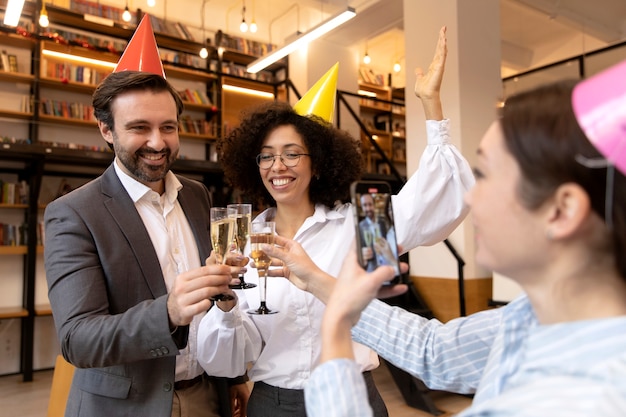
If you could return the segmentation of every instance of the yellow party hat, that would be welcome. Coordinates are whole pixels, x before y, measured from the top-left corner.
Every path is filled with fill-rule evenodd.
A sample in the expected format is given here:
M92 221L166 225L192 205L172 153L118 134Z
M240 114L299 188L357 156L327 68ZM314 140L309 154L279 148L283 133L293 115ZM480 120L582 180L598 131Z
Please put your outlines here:
M335 106L338 71L338 63L334 64L293 107L296 112L301 115L315 115L330 123L332 122Z

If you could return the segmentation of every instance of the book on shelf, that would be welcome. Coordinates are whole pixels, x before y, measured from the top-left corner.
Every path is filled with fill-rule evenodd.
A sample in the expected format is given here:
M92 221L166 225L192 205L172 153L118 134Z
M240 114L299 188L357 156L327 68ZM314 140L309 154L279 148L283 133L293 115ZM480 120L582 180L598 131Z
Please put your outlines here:
M32 110L32 105L34 97L31 95L24 95L21 97L20 110L21 112L26 113L30 113L34 110Z
M376 74L371 68L363 67L359 67L359 77L364 83L381 86L384 86L384 78L382 74Z
M210 106L212 105L212 102L204 91L198 90L185 89L180 91L179 90L179 94L183 100L183 101L196 104L200 104Z
M27 245L27 223L17 224L12 224L0 223L0 246L23 246Z
M0 52L0 61L2 65L2 70L5 71L10 71L10 66L9 61L8 54L5 49Z
M14 72L18 72L18 63L17 56L13 54L10 54L8 55L9 71Z
M28 183L25 181L15 182L1 181L0 179L0 201L4 204L28 204L28 191L29 193Z
M218 29L215 36L215 43L217 47L221 46L233 50L241 52L244 54L256 56L263 56L277 48L276 44L262 42L231 35L227 34Z

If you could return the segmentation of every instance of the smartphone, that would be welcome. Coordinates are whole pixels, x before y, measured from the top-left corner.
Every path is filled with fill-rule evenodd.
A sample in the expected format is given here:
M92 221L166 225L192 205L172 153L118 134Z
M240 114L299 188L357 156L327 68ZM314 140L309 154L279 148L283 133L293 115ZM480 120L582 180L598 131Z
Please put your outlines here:
M392 280L388 281L383 285L394 285L400 282L401 277L397 249L397 244L391 198L391 187L387 182L379 181L356 181L351 184L351 198L356 230L357 254L361 266L369 273L381 265L391 265L397 273Z

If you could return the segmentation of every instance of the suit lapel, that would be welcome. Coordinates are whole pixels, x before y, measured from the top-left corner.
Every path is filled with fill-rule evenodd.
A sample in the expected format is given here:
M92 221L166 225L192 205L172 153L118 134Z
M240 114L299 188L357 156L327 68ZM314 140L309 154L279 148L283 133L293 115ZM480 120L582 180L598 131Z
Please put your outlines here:
M197 186L193 187L192 183L184 178L178 177L183 186L178 195L178 200L186 216L195 238L198 249L201 264L204 265L206 259L209 255L211 251L210 237L209 200L206 190ZM203 194L207 198L202 198Z
M154 297L156 298L167 293L166 288L159 261L145 226L135 207L133 202L119 180L112 165L103 173L102 191L105 196L104 205L126 237L130 251L132 251L143 273L144 278Z

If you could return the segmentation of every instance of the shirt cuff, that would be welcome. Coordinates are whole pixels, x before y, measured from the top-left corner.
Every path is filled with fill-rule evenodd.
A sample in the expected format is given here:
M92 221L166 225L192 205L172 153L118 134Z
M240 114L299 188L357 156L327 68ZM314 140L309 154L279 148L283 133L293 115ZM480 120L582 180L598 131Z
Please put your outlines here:
M449 141L450 136L449 133L450 120L448 119L438 120L426 120L427 137L428 145L435 145L451 143Z
M237 303L231 310L227 312L223 311L216 306L211 309L210 313L217 315L217 320L223 324L227 328L233 328L238 326L241 322L241 318L239 306Z

